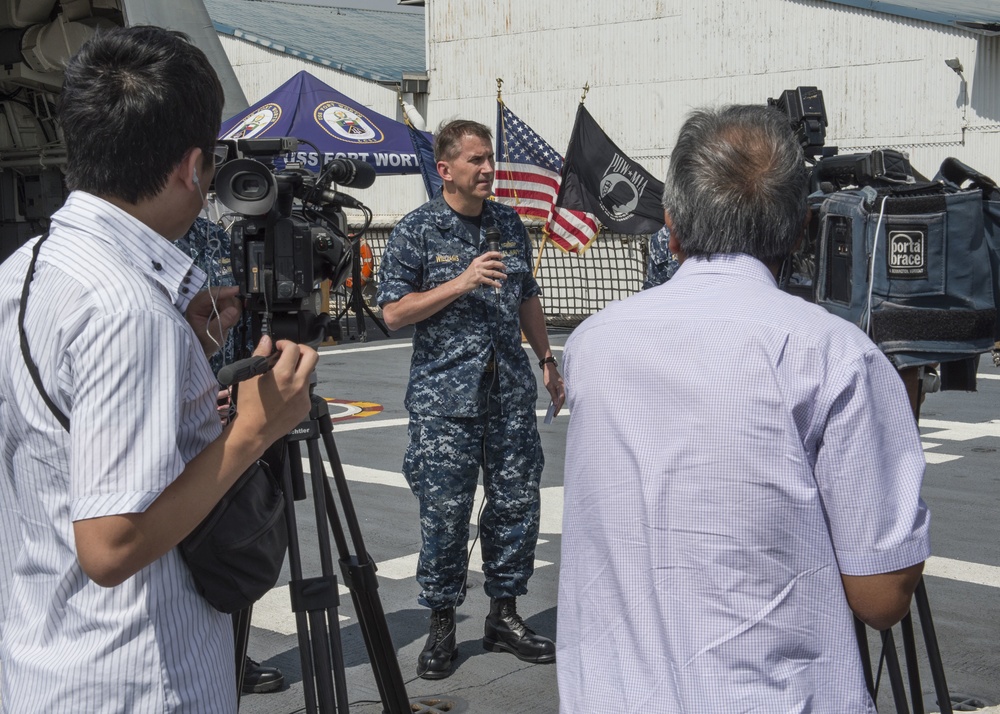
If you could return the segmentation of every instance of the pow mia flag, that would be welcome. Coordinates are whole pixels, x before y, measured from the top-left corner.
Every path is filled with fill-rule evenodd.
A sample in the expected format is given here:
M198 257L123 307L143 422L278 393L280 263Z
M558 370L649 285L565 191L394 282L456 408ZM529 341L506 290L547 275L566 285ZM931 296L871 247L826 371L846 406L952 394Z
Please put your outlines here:
M594 214L601 223L620 233L633 234L653 234L664 225L662 203L663 183L655 179L640 165L624 154L596 123L582 103L578 110L564 163L562 182L556 205L567 208Z

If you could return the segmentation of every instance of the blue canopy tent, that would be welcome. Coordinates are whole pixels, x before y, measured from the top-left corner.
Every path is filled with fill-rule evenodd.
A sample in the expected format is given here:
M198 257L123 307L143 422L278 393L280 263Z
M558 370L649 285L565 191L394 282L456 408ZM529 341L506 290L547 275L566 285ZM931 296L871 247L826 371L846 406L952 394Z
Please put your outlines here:
M308 144L300 143L298 154L286 159L300 161L306 169L318 171L326 160L337 158L357 159L371 164L379 175L417 174L422 170L407 126L364 107L305 71L301 71L251 107L223 122L219 139L292 137L313 143L324 156L318 155ZM421 132L430 140L431 134Z

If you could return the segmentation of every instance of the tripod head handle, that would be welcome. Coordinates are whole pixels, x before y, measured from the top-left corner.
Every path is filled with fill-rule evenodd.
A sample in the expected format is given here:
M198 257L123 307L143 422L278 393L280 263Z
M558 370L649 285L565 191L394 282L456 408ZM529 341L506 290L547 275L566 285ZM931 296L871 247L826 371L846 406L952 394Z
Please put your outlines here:
M256 356L239 360L225 366L219 370L217 378L222 386L228 386L265 373L271 370L280 356L280 352L276 350L268 357Z

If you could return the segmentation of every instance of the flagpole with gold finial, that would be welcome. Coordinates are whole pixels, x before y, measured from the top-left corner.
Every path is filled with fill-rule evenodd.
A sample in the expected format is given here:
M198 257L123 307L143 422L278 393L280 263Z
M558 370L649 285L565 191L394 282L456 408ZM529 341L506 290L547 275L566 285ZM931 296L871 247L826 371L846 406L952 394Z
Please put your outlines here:
M502 136L502 148L498 143L498 148L500 151L500 156L496 157L496 160L502 160L506 163L509 156L509 150L507 144L507 133L505 120L502 111L498 113L501 124L500 129ZM502 85L504 80L500 77L496 78L497 94L496 98L499 106L503 107L504 103L502 97ZM520 200L517 194L516 189L512 189L514 203L518 204ZM508 178L512 174L508 170ZM499 142L501 137L497 137Z
M533 270L532 277L536 277L540 268L543 253L547 243L551 240L548 225L548 221L542 226L542 238ZM550 211L550 216L554 209L553 207Z
M546 222L542 229L543 238L538 252L533 271L533 277L536 277L540 267L544 249L547 243L551 240L548 226L548 222ZM588 80L584 86L580 101L581 106L584 103L586 96L590 89Z
M542 252L548 239L547 226L543 226L542 230L543 236L538 255L533 272L533 277L537 274L540 264ZM504 121L502 111L500 114L502 125L503 142L502 153L505 162L509 153L506 142L506 125ZM504 80L500 77L496 78L497 94L497 101L500 106L504 105L502 97L502 87ZM519 199L515 188L513 191L515 204L519 203Z
M586 97L590 89L588 80L583 87L583 91L580 100L580 105L584 105ZM576 251L578 256L587 250L593 242L592 240L581 250ZM601 227L600 222L596 223L597 227L597 232L595 236L600 233ZM596 221L596 215L594 220Z

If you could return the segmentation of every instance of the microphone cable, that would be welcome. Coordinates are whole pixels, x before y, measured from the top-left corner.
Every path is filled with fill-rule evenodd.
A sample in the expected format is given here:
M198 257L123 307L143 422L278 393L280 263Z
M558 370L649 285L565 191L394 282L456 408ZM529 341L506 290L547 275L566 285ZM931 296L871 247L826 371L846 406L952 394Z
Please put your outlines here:
M863 329L868 336L874 339L872 332L871 317L875 265L877 250L879 242L879 237L885 213L885 206L888 196L884 196L881 203L879 215L876 227L872 250L869 260L868 288L865 307L863 315Z
M446 639L457 632L457 610L467 591L468 577L472 554L480 538L482 517L488 496L486 488L489 471L487 464L487 446L489 415L489 407L487 402L487 411L481 441L481 450L484 493L476 519L476 532L467 550L464 571L463 582L450 607L456 611L453 619L451 628L442 639ZM498 378L495 355L493 377L487 391L487 395L492 392L493 387L497 384ZM418 670L416 678L410 680L404 683L408 684L423 676L427 669ZM475 489L472 496L475 500Z
M467 591L469 570L473 553L481 535L482 519L488 497L487 485L491 477L490 469L488 465L488 455L487 442L489 434L490 416L490 395L498 385L499 375L499 362L495 336L498 330L500 303L500 288L494 288L496 313L494 320L487 322L492 326L490 338L490 349L493 365L492 376L486 391L486 410L484 416L483 431L480 444L484 494L476 518L476 532L467 550L462 584L450 607L456 611L451 628L442 639L446 639L457 632L457 610ZM417 677L404 683L408 684L423 676L427 670L417 670ZM487 234L492 238L491 231L495 231L499 237L499 230L492 228L487 230ZM487 251L491 250L491 240L487 240ZM473 490L473 501L476 494Z

